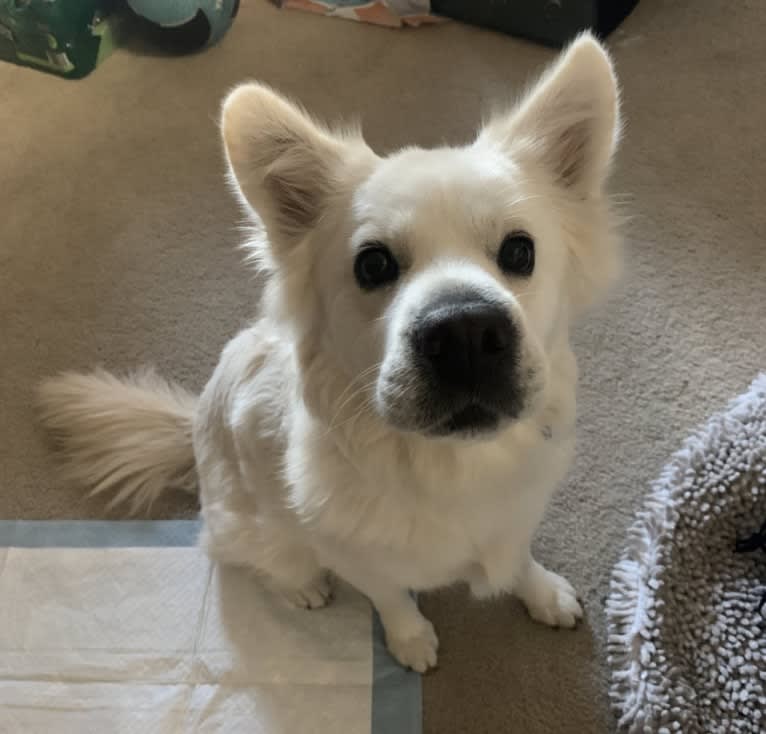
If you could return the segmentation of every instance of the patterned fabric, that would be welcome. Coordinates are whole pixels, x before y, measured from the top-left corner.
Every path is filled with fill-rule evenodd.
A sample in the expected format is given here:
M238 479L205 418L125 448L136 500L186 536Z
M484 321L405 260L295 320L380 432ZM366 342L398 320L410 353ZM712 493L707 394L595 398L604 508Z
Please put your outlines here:
M284 8L302 10L310 12L397 28L407 26L418 26L422 24L439 22L443 19L430 13L430 0L377 0L372 2L361 0L277 0L277 4Z

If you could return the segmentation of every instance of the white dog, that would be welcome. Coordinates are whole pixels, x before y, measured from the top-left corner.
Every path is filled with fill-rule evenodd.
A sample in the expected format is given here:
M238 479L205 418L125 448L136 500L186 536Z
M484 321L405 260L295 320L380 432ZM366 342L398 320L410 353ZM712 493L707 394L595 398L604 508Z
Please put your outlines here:
M140 506L173 486L200 492L203 546L214 560L254 568L297 605L313 608L328 602L330 571L370 597L381 616L391 653L404 665L421 672L436 664L438 639L409 592L466 581L477 596L515 592L535 620L571 628L583 614L572 585L531 558L530 542L549 498L570 464L574 441L576 366L567 335L573 318L603 292L618 268L618 245L604 185L619 132L617 86L609 56L588 34L579 37L515 108L491 119L468 146L430 150L406 149L382 159L355 133L330 132L268 87L253 82L233 90L222 107L222 133L233 187L257 228L249 247L267 278L261 317L226 346L217 369L199 399L147 372L122 380L101 372L57 377L42 385L43 421L62 439L74 479Z

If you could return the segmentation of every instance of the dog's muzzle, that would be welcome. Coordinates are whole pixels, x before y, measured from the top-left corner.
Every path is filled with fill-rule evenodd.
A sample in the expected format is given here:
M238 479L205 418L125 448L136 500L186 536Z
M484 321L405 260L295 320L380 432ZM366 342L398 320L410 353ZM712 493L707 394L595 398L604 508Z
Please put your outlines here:
M440 435L459 433L476 433L495 429L503 418L510 418L519 412L521 399L518 388L519 332L505 306L478 298L435 306L422 314L411 334L413 352L417 355L418 371L428 386L428 393L438 413L444 416L430 432Z

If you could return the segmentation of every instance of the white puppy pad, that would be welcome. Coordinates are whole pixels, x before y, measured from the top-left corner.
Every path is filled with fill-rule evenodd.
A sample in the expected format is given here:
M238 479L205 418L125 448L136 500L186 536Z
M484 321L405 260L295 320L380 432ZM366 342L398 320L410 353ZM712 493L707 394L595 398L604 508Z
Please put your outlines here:
M420 716L412 716L413 702L419 707L419 681L392 666L382 653L369 603L350 587L341 585L331 606L315 611L298 610L264 587L245 570L215 567L194 545L142 546L145 536L131 545L129 537L110 547L69 547L63 525L101 527L125 533L127 528L157 523L16 524L12 532L0 532L6 547L0 547L0 732L33 734L135 733L223 732L257 734L293 734L418 732ZM374 715L376 667L379 679L386 682L384 715ZM48 525L48 539L59 545L31 548L44 536ZM401 696L401 714L392 717L392 701Z

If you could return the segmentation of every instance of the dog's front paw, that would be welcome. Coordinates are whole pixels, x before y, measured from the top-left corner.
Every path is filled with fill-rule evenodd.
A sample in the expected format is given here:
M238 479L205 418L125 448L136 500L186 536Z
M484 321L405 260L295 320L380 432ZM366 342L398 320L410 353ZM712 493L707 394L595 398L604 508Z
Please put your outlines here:
M435 667L437 663L438 639L431 622L422 617L419 629L413 634L404 634L400 636L394 633L387 633L387 644L390 652L400 664L417 672L424 673L428 670Z
M294 606L305 609L317 609L326 606L332 598L333 591L331 579L326 575L322 575L310 583L300 588L285 588L283 587L279 589L285 599Z
M521 597L531 617L536 620L550 626L572 628L576 626L578 620L582 618L583 611L578 601L576 593L571 584L563 577L547 570L538 564L536 568L531 572L531 577L525 585L524 592Z

